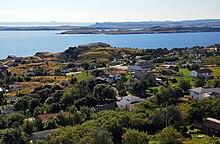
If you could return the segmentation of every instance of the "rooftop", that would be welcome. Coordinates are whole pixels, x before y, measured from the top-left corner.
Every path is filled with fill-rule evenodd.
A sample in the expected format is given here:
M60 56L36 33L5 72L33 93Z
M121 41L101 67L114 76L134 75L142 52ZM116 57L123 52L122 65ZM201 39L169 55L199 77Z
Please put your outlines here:
M195 72L202 73L211 73L213 72L209 69L199 69L194 71L197 71Z
M203 93L210 93L211 92L220 93L220 88L206 88L208 89L205 88L200 87L191 89L189 90L195 92L202 94Z
M131 100L138 99L140 99L140 97L135 96L131 96L130 95L123 97L123 98Z
M55 130L57 129L53 129L44 131L33 133L31 134L38 138L42 138L47 136L48 135L54 130Z
M39 117L42 121L43 122L47 121L49 118L53 118L58 117L56 116L60 114L61 113L52 113L52 114L38 115L38 119ZM67 116L71 114L68 112L62 112L61 114L63 114L65 116Z
M220 120L219 120L212 118L208 118L205 120L209 121L219 124L220 124Z

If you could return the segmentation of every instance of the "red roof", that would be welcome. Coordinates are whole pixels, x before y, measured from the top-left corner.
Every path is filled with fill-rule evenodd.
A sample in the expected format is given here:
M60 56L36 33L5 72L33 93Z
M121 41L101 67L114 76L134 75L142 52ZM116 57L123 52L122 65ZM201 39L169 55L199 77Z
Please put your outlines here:
M47 121L49 118L56 118L58 114L59 116L60 113L51 113L53 114L39 115L38 114L38 119L39 117L42 121L43 122ZM63 114L65 116L69 116L70 114L70 112L63 112L60 114Z

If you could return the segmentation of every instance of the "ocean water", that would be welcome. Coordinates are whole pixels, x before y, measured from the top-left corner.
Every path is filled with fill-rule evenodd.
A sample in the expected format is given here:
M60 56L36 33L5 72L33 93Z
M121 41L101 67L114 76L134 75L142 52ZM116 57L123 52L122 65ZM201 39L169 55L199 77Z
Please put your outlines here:
M67 49L71 46L77 46L83 44L98 42L104 42L109 44L115 47L127 47L144 49L151 48L166 48L170 49L175 47L179 48L197 46L206 46L218 43L220 43L220 32L193 33L184 33L162 34L143 34L137 35L139 34L129 35L59 35L60 31L0 31L0 59L6 58L9 55L22 56L26 56L33 55L37 52L45 52L43 51L52 52L62 52Z

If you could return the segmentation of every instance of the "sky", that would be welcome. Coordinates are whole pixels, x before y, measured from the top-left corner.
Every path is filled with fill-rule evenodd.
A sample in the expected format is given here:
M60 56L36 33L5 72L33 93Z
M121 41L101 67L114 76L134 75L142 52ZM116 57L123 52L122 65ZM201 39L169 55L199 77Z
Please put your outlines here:
M112 22L137 21L157 21L172 20L176 21L181 20L204 19L220 19L220 0L0 0L0 22L48 22L52 21L63 22Z

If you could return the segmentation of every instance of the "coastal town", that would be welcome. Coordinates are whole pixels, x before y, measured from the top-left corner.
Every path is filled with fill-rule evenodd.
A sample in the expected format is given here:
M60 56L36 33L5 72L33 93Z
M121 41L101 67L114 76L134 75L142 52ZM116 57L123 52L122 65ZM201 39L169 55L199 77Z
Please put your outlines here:
M13 143L19 140L19 143L67 143L65 139L59 138L63 134L68 133L70 128L77 135L84 138L89 135L88 141L93 140L94 143L101 143L98 137L104 137L104 143L112 143L110 141L117 143L122 143L124 139L130 135L140 135L150 143L159 143L163 141L167 133L172 133L175 138L171 138L173 143L183 142L184 143L209 143L214 141L220 143L220 48L219 44L203 47L197 46L190 48L174 48L169 50L165 48L151 49L117 48L105 43L98 42L74 47L70 47L65 51L60 53L38 52L34 56L22 57L18 57L11 55L4 59L0 60L0 106L1 110L0 127L2 136L0 142L4 143L4 139L9 139L8 143ZM80 143L81 139L76 136L71 135L70 139L75 139L76 143Z

